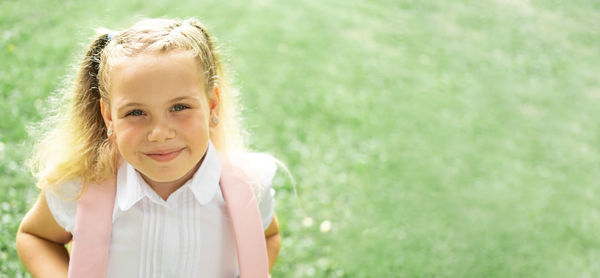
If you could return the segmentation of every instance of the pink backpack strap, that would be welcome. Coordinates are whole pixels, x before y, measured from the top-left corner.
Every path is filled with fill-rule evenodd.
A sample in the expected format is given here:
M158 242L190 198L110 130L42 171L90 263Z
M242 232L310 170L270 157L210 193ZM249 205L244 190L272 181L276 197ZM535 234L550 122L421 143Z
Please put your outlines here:
M220 155L222 170L220 185L232 225L237 250L240 278L264 278L269 277L268 258L264 233L255 195L252 188L249 177L239 168L232 165L225 155Z
M84 185L84 191L77 204L76 219L73 234L68 274L69 278L88 277L106 277L109 254L109 250L112 228L112 222L116 188L115 178L113 177L99 183L88 183Z
M69 278L88 277L106 277L112 226L112 221L116 189L116 181L114 177L98 184L94 183L86 184L84 192L78 202L69 266ZM268 271L268 258L264 233L256 199L252 189L249 177L239 168L233 166L225 156L219 156L222 166L222 172L220 185L231 222L237 250L240 278L251 278L270 277Z

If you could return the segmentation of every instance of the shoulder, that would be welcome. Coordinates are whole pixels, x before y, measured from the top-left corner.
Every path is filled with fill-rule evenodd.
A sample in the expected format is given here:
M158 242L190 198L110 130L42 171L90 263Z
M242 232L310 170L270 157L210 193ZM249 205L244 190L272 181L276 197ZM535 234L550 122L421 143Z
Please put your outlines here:
M268 228L274 216L274 201L275 191L272 187L273 180L277 169L277 159L268 154L262 153L255 153L248 152L244 153L237 153L229 156L230 160L234 167L241 168L246 174L253 188L253 191L256 197L258 207L261 217L264 231Z
M59 184L49 186L44 190L63 199L69 199L76 200L78 197L81 190L82 184L81 180L69 180L71 181L66 181Z
M250 179L255 191L259 191L260 192L265 190L265 188L270 188L277 169L277 160L272 155L264 153L246 152L241 153L234 153L229 156L233 165L243 170L247 174Z
M45 189L45 196L48 207L56 222L64 229L69 232L72 232L75 220L78 197L82 187L82 182L77 180L73 180L50 186Z

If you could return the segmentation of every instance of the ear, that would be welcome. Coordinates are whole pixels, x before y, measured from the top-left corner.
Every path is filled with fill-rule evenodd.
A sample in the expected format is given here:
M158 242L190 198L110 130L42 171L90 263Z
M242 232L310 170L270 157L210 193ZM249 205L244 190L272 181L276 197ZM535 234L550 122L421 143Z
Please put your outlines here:
M110 105L104 102L104 99L100 99L100 108L102 116L104 120L105 126L106 124L107 129L111 129L112 127L112 116L110 110Z
M219 88L216 84L213 88L213 93L210 95L209 100L210 115L214 115L218 114L220 101L220 93Z
M209 115L210 121L209 119L210 127L212 128L217 127L220 108L220 93L219 89L217 85L213 86L213 91L210 95L208 99L209 105Z

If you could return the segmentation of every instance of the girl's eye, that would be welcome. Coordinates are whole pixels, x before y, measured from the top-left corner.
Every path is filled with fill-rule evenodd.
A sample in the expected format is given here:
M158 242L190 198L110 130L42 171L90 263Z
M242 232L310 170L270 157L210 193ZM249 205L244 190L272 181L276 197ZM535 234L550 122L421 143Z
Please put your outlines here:
M144 114L145 113L141 110L137 109L130 111L125 115L125 117L132 116L143 116Z
M176 111L175 112L184 110L189 108L190 107L182 104L177 104L172 107L172 111Z

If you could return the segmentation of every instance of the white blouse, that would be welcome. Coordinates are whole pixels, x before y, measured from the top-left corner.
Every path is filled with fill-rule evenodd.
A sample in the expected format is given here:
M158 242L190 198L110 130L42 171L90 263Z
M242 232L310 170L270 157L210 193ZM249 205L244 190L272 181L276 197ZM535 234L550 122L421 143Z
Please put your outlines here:
M108 277L238 277L238 267L234 238L219 184L221 165L214 147L210 142L202 165L190 180L164 200L147 184L136 170L129 163L123 163L117 173L117 189L113 217L113 224L108 269ZM270 225L273 215L274 192L271 183L276 170L276 166L272 157L264 154L247 154L245 160L250 161L255 169L260 169L259 180L254 186L264 230ZM49 208L57 223L67 231L72 232L74 225L77 204L76 197L81 187L81 182L74 181L62 184L46 191L46 197Z

